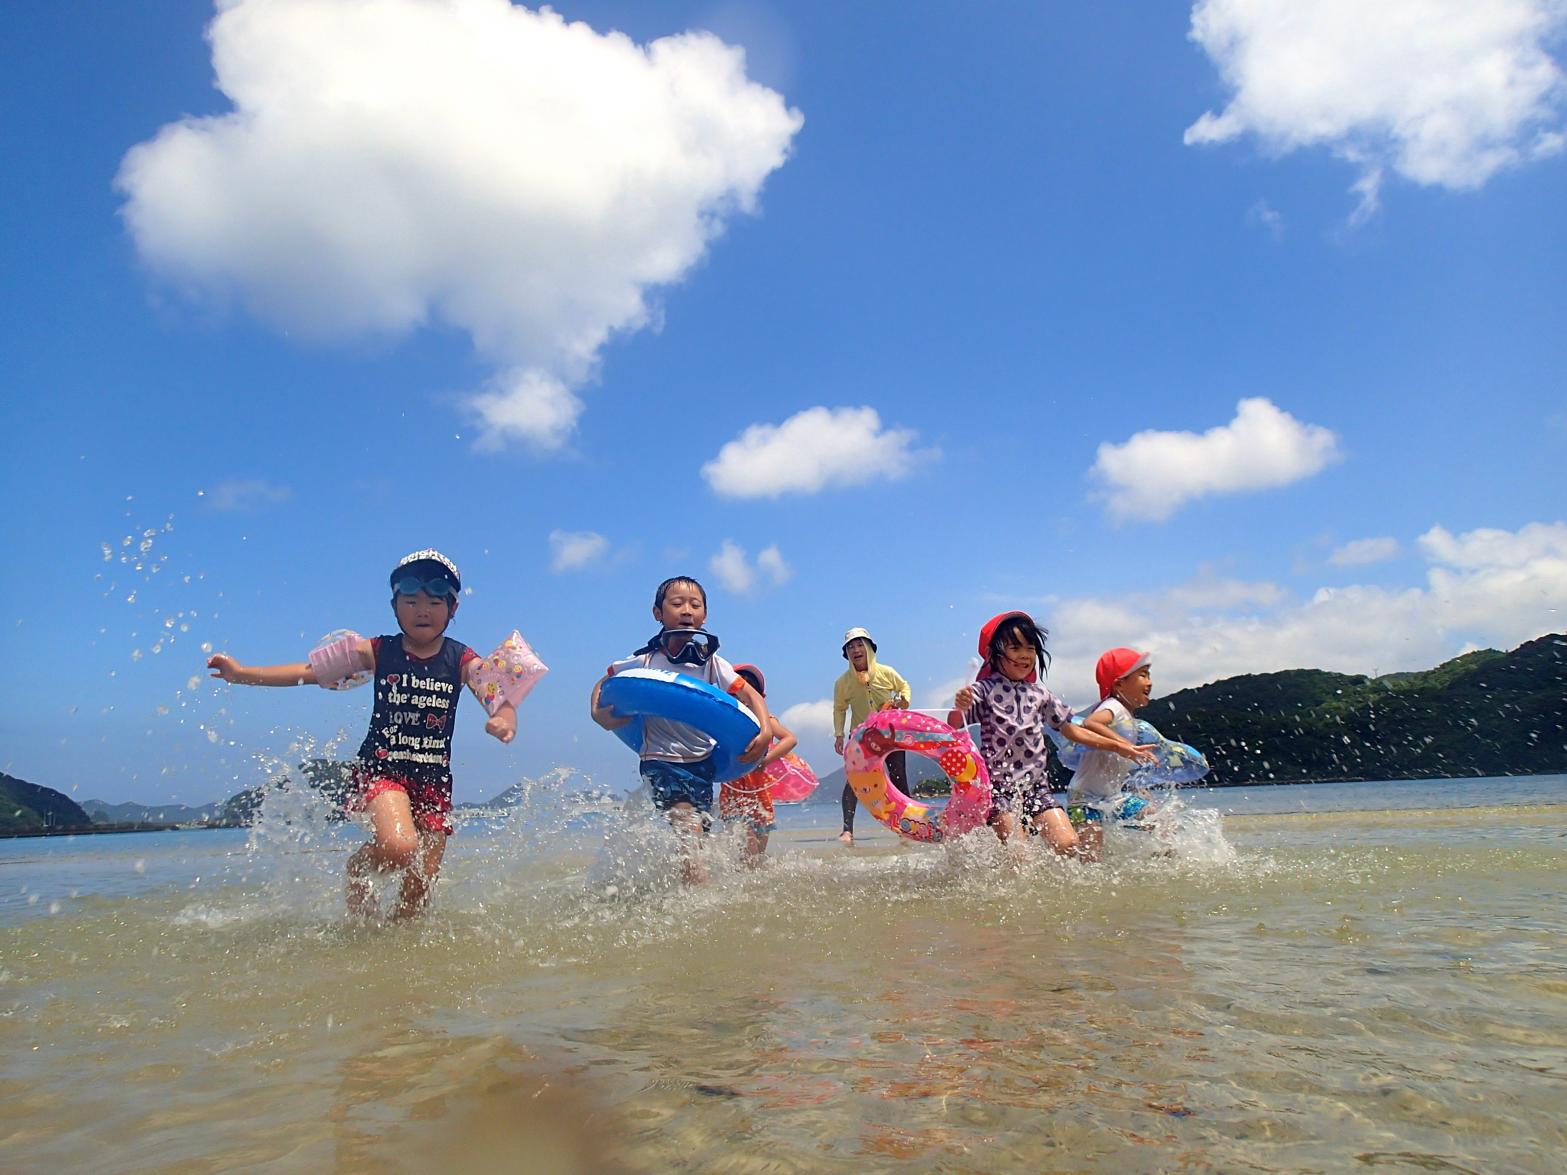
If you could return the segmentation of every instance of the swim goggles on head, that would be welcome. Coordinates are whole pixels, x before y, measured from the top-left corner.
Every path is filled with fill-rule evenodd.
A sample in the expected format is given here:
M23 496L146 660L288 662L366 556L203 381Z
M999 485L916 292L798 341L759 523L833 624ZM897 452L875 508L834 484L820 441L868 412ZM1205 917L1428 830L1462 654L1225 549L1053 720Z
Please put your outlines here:
M659 650L673 663L703 666L719 648L719 638L703 629L676 628L663 630L656 639ZM685 637L684 642L679 649L671 651L670 642L672 637Z
M422 591L431 596L438 598L447 596L456 597L458 593L456 586L447 578L439 576L427 579L423 579L416 576L409 576L393 580L392 587L396 594L412 596Z

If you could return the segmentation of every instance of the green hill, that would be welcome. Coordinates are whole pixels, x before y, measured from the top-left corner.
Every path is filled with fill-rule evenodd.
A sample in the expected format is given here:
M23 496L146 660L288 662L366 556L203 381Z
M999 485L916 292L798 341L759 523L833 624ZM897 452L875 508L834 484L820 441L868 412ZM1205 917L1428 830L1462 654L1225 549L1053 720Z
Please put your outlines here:
M1210 782L1220 784L1567 773L1567 637L1550 634L1504 654L1490 649L1466 654L1428 671L1368 677L1303 670L1237 677L1157 698L1141 713L1168 737L1192 744L1205 753L1213 770Z
M87 828L91 825L91 818L79 805L60 792L0 773L0 832L23 832L53 829Z

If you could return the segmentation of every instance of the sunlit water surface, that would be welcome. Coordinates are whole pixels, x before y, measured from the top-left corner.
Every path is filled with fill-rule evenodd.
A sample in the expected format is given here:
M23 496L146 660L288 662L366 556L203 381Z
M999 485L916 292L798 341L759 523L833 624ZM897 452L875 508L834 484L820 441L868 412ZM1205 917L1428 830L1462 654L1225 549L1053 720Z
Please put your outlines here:
M341 868L358 835L296 796L271 804L258 830L0 841L0 1165L9 1170L138 1171L296 1170L829 1171L1101 1171L1560 1170L1567 1125L1567 912L1559 894L1567 852L1567 777L1234 789L1193 796L1158 834L1124 834L1098 867L1002 848L986 834L934 849L870 834L852 851L835 844L835 808L787 809L764 871L741 870L733 837L714 838L715 882L694 892L675 885L670 836L646 809L582 805L565 789L540 784L506 819L469 821L453 841L433 912L413 925L355 925L341 914Z

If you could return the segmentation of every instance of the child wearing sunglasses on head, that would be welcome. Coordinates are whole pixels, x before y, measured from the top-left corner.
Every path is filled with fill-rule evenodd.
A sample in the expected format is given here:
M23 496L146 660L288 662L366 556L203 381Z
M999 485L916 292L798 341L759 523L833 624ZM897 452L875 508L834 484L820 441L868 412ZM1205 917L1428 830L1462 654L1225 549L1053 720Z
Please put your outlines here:
M675 672L703 680L732 695L750 709L762 727L740 757L745 763L759 760L772 740L771 721L763 697L718 654L718 638L703 628L707 617L706 590L693 577L675 576L658 585L651 613L662 628L650 641L627 658L613 663L592 690L591 709L593 720L606 730L614 730L634 720L600 704L600 687L615 672L630 668L649 668ZM711 757L716 743L708 734L686 723L650 716L643 718L643 741L640 750L640 772L658 810L666 813L683 849L682 875L687 884L706 881L707 872L697 855L697 843L710 825L716 767Z
M948 724L955 727L977 723L981 729L981 753L989 768L994 801L990 822L1000 840L1007 841L1020 820L1027 831L1043 836L1055 852L1068 855L1078 848L1078 838L1066 812L1052 797L1047 771L1047 724L1072 741L1137 760L1151 760L1151 754L1113 733L1073 723L1074 711L1039 680L1048 665L1044 631L1024 612L1010 612L993 617L982 629L977 647L985 662L976 681L958 690Z
M372 910L371 875L401 870L401 888L393 916L406 919L426 907L452 830L450 754L455 712L462 685L474 686L473 675L482 661L468 646L444 635L459 605L460 578L456 564L436 550L426 549L405 556L391 572L392 608L400 630L397 635L350 639L335 663L342 674L373 673L375 696L370 728L355 763L355 793L348 807L368 814L373 837L348 860L348 902L350 913L363 914ZM326 660L262 667L246 666L224 653L208 660L212 675L232 684L279 686L314 684L336 687L342 678L326 679ZM486 722L486 731L504 743L516 735L516 708L507 701Z

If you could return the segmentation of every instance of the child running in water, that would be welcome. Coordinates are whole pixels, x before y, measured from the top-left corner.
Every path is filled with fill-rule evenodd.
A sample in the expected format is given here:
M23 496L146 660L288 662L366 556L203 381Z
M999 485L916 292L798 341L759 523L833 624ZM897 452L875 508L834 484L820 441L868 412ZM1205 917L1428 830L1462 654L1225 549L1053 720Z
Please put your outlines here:
M618 670L639 667L672 671L703 680L738 698L754 713L762 728L738 758L748 763L760 759L772 738L771 721L763 697L717 654L718 638L703 628L707 617L706 589L692 577L678 576L665 580L656 590L652 611L661 631L632 655L611 665L591 691L591 718L605 730L615 730L634 720L599 702L602 684ZM640 774L649 788L655 808L666 813L682 847L682 877L689 885L704 882L708 873L696 854L699 841L711 823L715 766L711 756L717 742L707 734L691 725L650 715L643 719Z
M1026 831L1044 836L1054 851L1065 855L1077 849L1078 838L1066 813L1051 795L1047 769L1047 723L1069 740L1135 760L1151 759L1151 755L1118 735L1072 723L1073 711L1038 679L1048 664L1044 633L1026 612L1006 612L991 619L981 631L977 649L985 662L977 680L959 690L947 723L955 727L975 723L981 727L981 753L989 769L994 802L989 821L1001 841L1006 842L1021 820Z
M745 861L748 868L759 868L763 862L770 832L776 828L774 804L762 769L770 762L787 754L797 746L797 737L774 716L769 716L768 724L773 742L754 770L740 778L722 783L719 794L719 816L727 822L742 822L746 830ZM734 669L759 695L765 697L765 677L757 666L742 663Z
M401 632L357 641L348 653L352 669L374 673L375 695L370 727L354 766L355 790L348 807L368 814L373 837L348 859L348 909L362 915L371 911L371 874L401 870L402 881L394 917L409 918L426 907L453 827L448 817L452 807L451 742L461 685L470 685L481 660L468 646L444 635L459 605L460 576L454 562L436 550L426 548L400 560L390 575L391 605ZM252 668L221 652L207 661L213 676L233 684L273 686L326 685L309 662ZM486 724L486 731L506 744L516 731L515 707L507 701Z
M1148 796L1124 790L1131 765L1122 758L1095 750L1086 753L1068 788L1068 815L1078 835L1084 857L1097 861L1102 850L1105 820L1131 823L1147 813ZM1135 737L1136 728L1133 714L1151 698L1151 654L1120 646L1104 653L1096 663L1095 675L1101 701L1083 722L1093 730L1128 741Z

